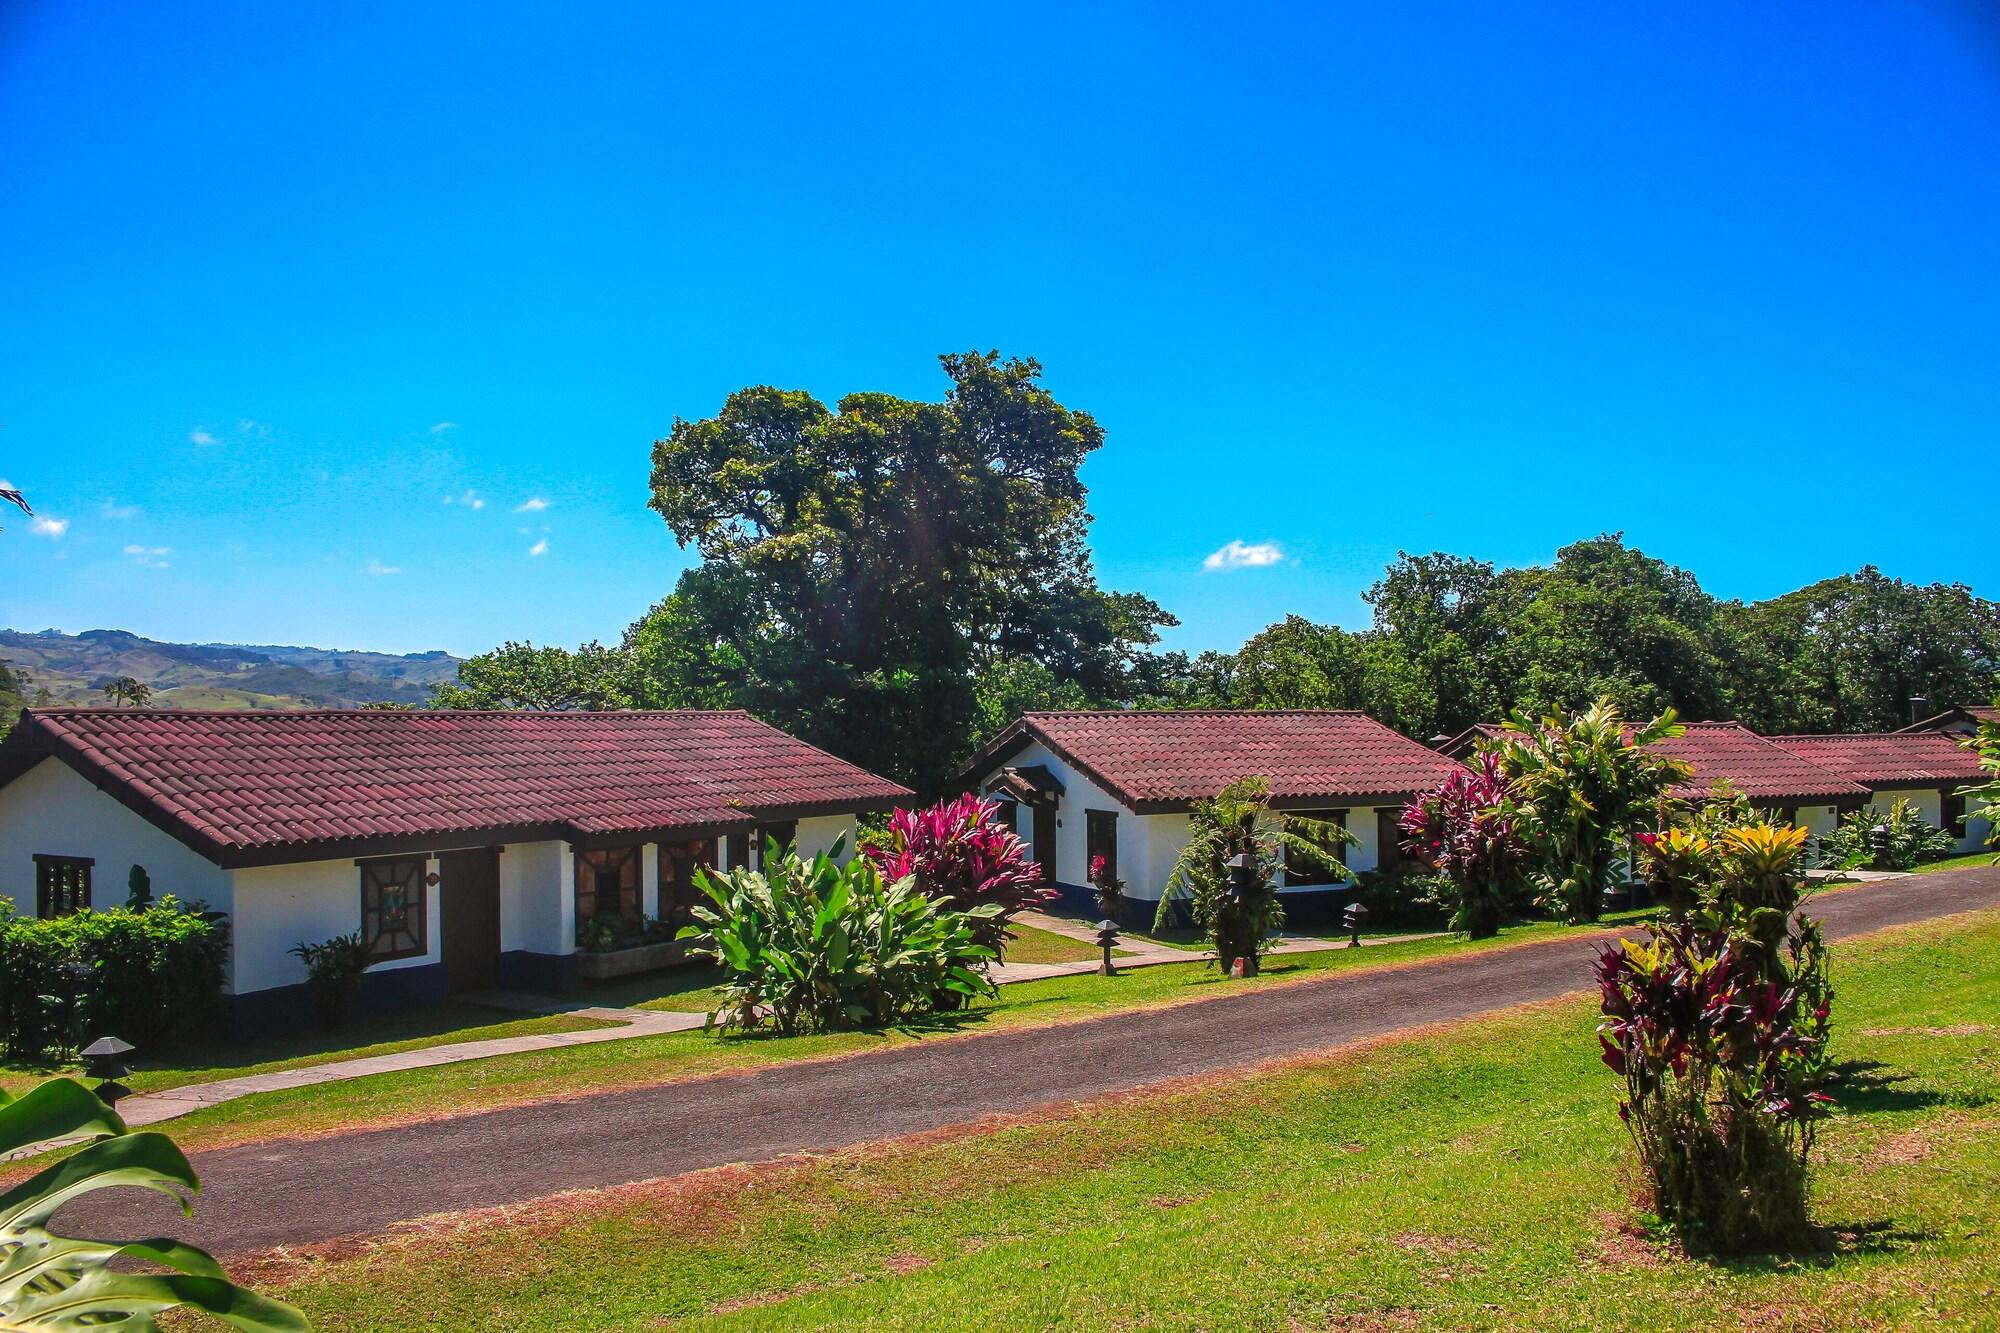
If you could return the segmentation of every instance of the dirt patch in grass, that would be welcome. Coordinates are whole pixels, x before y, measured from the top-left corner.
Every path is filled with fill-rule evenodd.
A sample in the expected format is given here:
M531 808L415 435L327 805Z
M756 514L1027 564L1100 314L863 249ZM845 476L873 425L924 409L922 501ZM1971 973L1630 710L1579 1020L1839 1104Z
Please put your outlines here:
M1606 1269L1660 1269L1666 1265L1660 1248L1632 1218L1609 1212L1597 1214L1597 1233L1582 1257L1589 1266Z
M1400 1249L1434 1255L1450 1257L1478 1251L1481 1247L1476 1242L1460 1237L1444 1237L1418 1231L1407 1231L1392 1237L1392 1242Z
M932 1260L919 1254L905 1252L892 1255L884 1260L884 1268L889 1272L898 1276L910 1274L931 1266Z

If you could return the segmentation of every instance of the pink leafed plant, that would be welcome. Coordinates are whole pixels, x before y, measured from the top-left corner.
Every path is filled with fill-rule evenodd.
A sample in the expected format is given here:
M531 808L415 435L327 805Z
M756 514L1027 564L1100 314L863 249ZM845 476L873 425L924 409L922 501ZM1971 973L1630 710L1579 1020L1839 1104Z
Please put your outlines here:
M1515 815L1510 784L1496 754L1481 754L1476 769L1452 771L1434 791L1424 794L1406 808L1400 820L1404 850L1448 876L1456 889L1453 924L1478 939L1496 934L1510 906L1510 900L1527 866L1530 850Z
M975 924L983 943L995 948L1011 936L1006 924L1017 912L1044 904L1055 896L1019 837L996 819L998 803L969 794L917 810L898 809L892 817L886 838L865 852L888 882L911 876L920 891L961 911L992 903L1002 908L998 917Z

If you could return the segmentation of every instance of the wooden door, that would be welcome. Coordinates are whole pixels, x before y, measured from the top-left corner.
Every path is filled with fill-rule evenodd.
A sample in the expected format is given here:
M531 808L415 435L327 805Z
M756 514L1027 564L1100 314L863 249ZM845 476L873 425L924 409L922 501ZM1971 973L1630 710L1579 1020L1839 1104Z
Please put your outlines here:
M1043 882L1054 883L1056 879L1056 810L1051 806L1036 804L1033 808L1032 855L1040 868Z
M440 856L441 898L441 956L446 969L448 989L452 994L488 989L496 986L500 951L499 849L488 848L445 853Z

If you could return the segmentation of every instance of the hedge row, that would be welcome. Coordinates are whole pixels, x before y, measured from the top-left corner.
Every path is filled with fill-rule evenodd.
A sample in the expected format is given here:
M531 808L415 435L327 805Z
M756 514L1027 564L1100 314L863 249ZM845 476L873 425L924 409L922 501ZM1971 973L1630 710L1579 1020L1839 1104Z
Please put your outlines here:
M214 1025L221 1015L228 937L224 916L167 896L148 906L90 910L52 919L23 918L0 906L0 1042L13 1062L40 1062L102 1036L117 1034L146 1053Z

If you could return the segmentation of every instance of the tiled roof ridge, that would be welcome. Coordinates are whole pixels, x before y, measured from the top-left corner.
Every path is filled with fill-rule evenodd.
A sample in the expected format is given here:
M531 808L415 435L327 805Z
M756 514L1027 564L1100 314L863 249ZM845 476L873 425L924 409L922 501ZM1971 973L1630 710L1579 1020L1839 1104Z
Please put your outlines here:
M751 716L746 709L551 709L317 708L288 710L163 708L144 706L108 706L66 705L43 707L29 706L23 711L37 717L72 716L173 718L177 717L281 720L319 717L364 718L420 717L437 718L502 716L544 718L655 717L664 716Z
M1261 717L1293 715L1314 716L1370 716L1362 709L1345 708L1337 709L1292 708L1278 709L1205 707L1184 709L1162 708L1140 709L1084 709L1030 710L1023 713L1022 717L1116 717L1127 716L1150 717L1222 716L1234 717L1251 716Z

